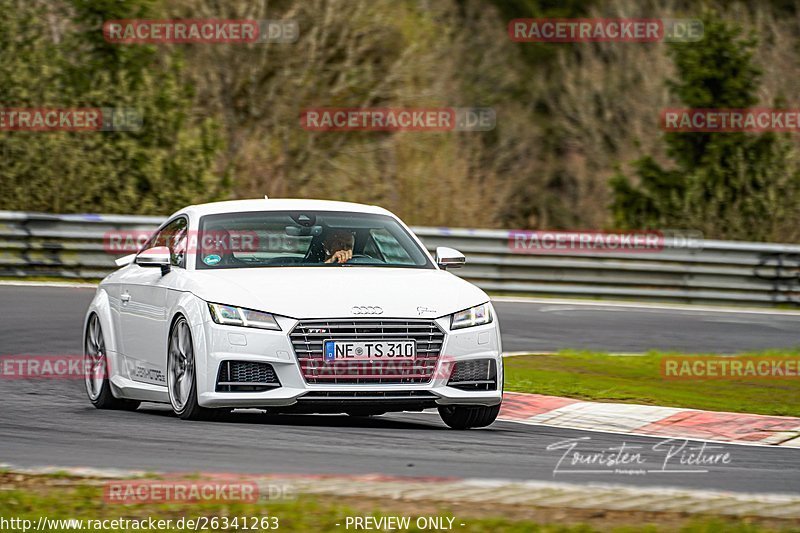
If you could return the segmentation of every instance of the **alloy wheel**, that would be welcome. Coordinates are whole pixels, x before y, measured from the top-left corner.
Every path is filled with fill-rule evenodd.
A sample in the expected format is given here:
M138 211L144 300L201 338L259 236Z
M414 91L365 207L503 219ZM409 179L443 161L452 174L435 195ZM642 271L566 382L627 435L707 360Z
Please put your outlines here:
M189 327L185 319L181 318L175 325L170 336L167 373L169 398L176 413L185 410L191 394L195 378L194 355Z
M97 315L92 315L86 333L84 363L84 371L85 383L88 395L91 400L96 401L100 396L106 375L106 367L107 369L105 343L100 323Z

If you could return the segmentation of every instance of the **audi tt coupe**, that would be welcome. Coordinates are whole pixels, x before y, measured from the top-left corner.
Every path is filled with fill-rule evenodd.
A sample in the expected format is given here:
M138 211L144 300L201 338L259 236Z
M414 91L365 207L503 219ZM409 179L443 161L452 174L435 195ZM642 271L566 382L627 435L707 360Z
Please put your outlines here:
M290 198L220 202L187 207L172 215L136 253L116 260L120 268L102 281L86 314L84 328L87 395L97 409L136 409L142 401L168 403L181 419L210 418L237 408L260 408L269 412L338 413L359 416L436 408L446 425L459 429L488 426L497 418L502 398L503 368L498 320L486 293L447 271L465 264L464 255L450 248L438 247L434 259L405 223L383 208L350 203Z

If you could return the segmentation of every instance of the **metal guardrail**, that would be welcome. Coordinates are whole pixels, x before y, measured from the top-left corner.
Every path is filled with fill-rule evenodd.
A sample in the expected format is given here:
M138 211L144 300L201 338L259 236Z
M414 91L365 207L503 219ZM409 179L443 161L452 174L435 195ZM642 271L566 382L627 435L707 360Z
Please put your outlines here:
M784 304L800 306L800 245L793 245L707 240L702 242L702 248L673 247L667 242L663 250L653 253L592 253L573 251L530 255L518 253L509 246L510 231L494 230L418 227L412 228L432 252L438 245L455 248L467 255L467 266L453 272L488 291L505 294L552 295L577 297L766 305ZM156 217L109 215L61 215L0 211L0 277L52 277L70 279L99 279L114 269L114 256L106 251L103 240L107 232L118 230L153 230L163 219Z

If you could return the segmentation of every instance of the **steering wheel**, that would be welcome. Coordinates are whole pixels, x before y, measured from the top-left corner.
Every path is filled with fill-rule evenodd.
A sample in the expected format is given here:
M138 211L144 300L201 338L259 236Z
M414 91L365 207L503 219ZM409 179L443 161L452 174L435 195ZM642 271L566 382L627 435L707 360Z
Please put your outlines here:
M374 263L383 263L380 260L370 256L362 254L353 254L350 260L345 263L346 264Z

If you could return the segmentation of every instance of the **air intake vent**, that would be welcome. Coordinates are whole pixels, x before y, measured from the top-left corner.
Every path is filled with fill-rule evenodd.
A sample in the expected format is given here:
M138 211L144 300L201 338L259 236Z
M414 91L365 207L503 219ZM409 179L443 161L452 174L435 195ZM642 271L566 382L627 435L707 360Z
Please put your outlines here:
M460 361L455 364L449 381L448 386L463 390L478 391L488 391L497 389L497 373L495 360L490 359L480 359L476 360Z
M267 390L282 386L272 366L268 363L245 361L223 361L220 365L216 388L216 392L255 392Z

